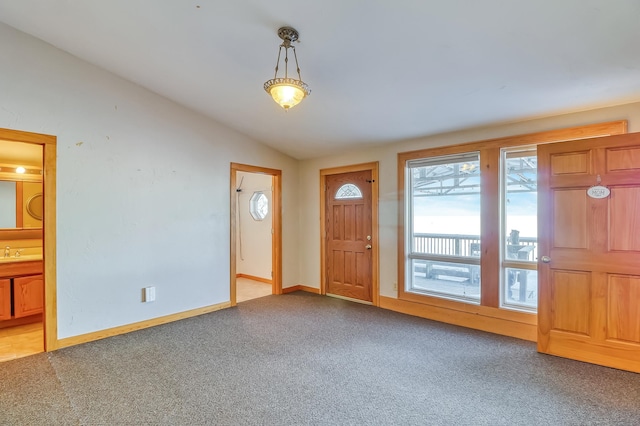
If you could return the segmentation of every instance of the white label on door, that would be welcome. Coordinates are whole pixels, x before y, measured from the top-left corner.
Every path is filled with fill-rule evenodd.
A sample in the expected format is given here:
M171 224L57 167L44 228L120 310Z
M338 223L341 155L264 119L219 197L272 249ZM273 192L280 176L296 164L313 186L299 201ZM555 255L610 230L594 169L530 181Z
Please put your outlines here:
M593 186L588 189L587 192L588 196L592 198L599 199L606 198L610 195L610 191L607 187L598 185L597 186Z

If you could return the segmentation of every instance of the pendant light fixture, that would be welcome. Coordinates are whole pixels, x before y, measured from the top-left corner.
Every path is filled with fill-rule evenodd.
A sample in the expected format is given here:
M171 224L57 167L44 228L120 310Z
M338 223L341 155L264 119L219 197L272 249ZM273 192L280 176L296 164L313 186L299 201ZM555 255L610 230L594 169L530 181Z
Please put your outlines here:
M297 41L299 36L298 32L293 27L283 27L278 30L278 35L283 41L279 49L278 58L275 69L275 74L274 78L264 83L264 90L271 95L275 102L285 109L285 111L293 107L309 95L311 91L308 85L302 81L295 48L291 43ZM288 52L289 48L293 51L298 79L288 77ZM284 77L278 77L278 73L281 54L283 48L285 49L284 70Z

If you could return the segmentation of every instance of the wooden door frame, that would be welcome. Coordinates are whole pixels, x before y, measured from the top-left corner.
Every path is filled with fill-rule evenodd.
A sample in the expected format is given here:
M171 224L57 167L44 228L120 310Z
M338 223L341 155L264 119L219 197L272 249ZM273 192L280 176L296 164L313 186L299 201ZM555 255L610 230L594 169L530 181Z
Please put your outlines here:
M282 189L282 170L249 165L232 162L230 168L230 271L230 302L231 306L236 306L236 265L237 213L238 209L237 202L237 172L243 172L263 174L272 176L273 181L272 212L272 227L273 231L272 238L272 294L278 295L282 294Z
M361 171L371 171L372 181L371 193L372 233L372 260L371 264L372 270L372 304L379 307L379 240L378 217L379 191L378 174L379 166L379 162L370 162L320 170L320 232L321 250L320 257L321 273L320 294L326 295L326 281L327 277L326 272L326 217L325 213L326 205L326 176Z
M56 136L6 129L0 129L0 140L8 142L19 142L39 145L43 147L43 184L44 192L43 239L44 311L43 318L44 340L44 350L48 352L57 349L59 345L57 329L57 321L56 246L56 152L57 140Z

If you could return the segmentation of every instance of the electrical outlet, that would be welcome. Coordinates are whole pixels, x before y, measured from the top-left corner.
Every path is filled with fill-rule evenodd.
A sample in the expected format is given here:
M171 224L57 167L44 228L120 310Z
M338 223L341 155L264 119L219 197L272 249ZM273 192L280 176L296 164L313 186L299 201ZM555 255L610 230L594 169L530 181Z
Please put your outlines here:
M149 287L143 288L143 292L142 301L145 303L151 302L155 301L156 295L156 288L152 286L153 287Z
M397 291L397 282L394 282L393 286L393 290L396 291Z

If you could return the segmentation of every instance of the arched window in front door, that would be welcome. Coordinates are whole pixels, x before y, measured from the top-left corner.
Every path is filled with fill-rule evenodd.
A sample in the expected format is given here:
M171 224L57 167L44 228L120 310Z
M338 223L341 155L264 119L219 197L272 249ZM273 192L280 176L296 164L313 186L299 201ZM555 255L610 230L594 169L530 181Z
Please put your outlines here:
M356 185L349 183L343 185L338 189L334 198L337 199L359 199L363 198L362 192Z

